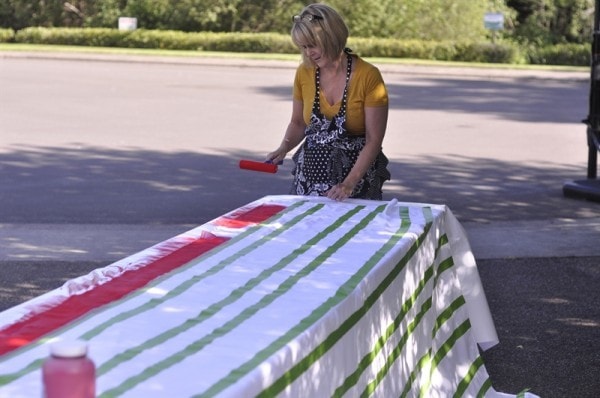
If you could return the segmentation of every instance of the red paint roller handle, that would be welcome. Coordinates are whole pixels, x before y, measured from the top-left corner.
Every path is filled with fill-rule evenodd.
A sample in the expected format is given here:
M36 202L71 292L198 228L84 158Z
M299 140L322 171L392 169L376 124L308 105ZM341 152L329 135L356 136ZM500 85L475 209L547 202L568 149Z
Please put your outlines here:
M276 173L278 169L278 165L271 163L262 162L247 160L240 160L239 167L242 169L255 171L271 173Z

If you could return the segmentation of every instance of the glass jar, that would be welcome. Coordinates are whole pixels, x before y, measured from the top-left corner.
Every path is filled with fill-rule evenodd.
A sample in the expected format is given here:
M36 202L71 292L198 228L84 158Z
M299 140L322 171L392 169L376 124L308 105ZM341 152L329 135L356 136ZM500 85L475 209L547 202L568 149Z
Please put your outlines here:
M95 366L92 360L87 356L88 352L87 342L77 341L61 341L51 344L50 349L50 355L44 363L42 368L43 388L43 397L48 398L95 398Z

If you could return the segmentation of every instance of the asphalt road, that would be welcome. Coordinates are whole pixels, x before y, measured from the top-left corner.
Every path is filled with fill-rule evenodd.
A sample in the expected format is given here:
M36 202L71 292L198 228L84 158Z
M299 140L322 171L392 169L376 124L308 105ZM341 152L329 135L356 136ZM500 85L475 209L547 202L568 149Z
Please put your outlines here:
M66 280L126 256L265 195L288 193L290 160L274 175L241 171L237 166L240 158L261 159L279 143L291 111L290 95L295 63L291 62L214 59L159 59L140 57L0 53L0 309L8 308L62 284ZM600 203L568 199L561 194L564 181L585 178L587 159L584 119L587 113L588 77L586 73L542 71L515 71L380 65L390 92L391 109L384 149L391 162L392 181L385 187L385 199L448 204L469 234L501 342L483 355L496 390L515 393L526 388L543 397L596 397L600 390L599 311Z

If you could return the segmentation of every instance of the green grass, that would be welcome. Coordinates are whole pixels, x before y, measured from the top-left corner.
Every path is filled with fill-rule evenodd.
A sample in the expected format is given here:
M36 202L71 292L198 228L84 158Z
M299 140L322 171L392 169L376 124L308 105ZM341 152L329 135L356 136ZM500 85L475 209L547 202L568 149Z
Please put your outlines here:
M163 57L198 58L218 58L293 61L299 61L299 54L238 53L232 52L195 51L152 49L142 49L76 46L0 43L0 52L43 52L101 54L128 55ZM386 64L413 65L453 67L472 67L494 69L541 70L554 71L564 71L583 72L588 71L590 67L541 65L503 64L496 64L438 61L414 59L371 57L367 60L375 63Z
M47 52L70 53L103 54L130 55L178 57L215 58L213 57L226 58L258 59L271 60L299 60L299 55L293 54L273 54L251 53L220 52L153 49L140 49L109 47L68 46L66 45L46 45L24 44L0 43L0 52L10 51L19 52Z

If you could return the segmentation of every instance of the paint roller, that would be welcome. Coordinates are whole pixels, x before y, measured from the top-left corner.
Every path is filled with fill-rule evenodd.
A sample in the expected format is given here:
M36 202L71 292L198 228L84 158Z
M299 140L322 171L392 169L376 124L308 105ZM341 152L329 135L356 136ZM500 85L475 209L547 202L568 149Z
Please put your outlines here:
M282 164L284 162L280 162L276 164L269 160L264 162L255 161L243 159L239 163L239 167L242 169L270 173L276 173L278 169L278 165Z

